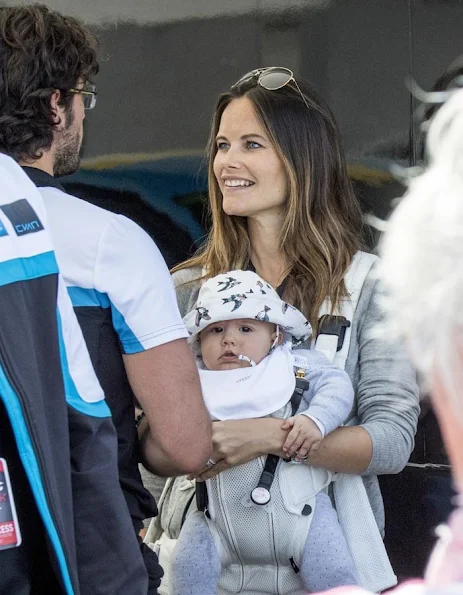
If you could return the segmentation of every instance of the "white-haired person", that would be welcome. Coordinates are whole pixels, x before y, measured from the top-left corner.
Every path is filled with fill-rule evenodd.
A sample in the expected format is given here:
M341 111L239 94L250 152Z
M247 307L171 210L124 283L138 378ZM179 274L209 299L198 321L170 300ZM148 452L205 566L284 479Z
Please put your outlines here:
M463 594L463 512L462 508L463 476L463 319L460 315L463 287L463 90L453 91L448 100L431 121L426 143L429 165L426 171L411 181L408 191L393 214L382 244L382 275L390 296L385 304L390 322L387 330L406 339L411 354L431 392L433 407L437 415L453 470L454 485L457 492L456 507L447 524L437 529L439 539L428 565L424 580L406 583L395 591L396 595L446 594ZM364 593L360 588L340 590L351 595Z
M327 470L299 464L297 448L306 453L318 447L323 437L341 425L350 413L355 396L348 375L318 350L298 350L296 357L292 348L308 339L311 334L310 324L300 311L284 302L273 288L254 272L237 270L211 277L200 289L197 305L184 319L193 349L197 354L203 396L212 418L216 420L270 417L282 420L281 427L289 432L283 448L288 458L266 455L225 471L203 484L208 503L187 518L180 533L172 563L172 593L179 595L215 595L219 588L232 592L271 592L275 579L285 593L302 593L358 583L356 568L326 489L333 477Z

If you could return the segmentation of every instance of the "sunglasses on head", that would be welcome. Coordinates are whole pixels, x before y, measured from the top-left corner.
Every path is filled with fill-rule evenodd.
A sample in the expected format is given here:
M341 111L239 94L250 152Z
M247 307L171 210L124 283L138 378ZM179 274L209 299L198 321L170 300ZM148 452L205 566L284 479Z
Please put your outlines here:
M256 84L269 91L275 91L285 87L288 83L293 82L299 92L301 97L308 109L310 109L308 104L295 78L293 73L290 69L283 67L267 67L253 70L247 73L239 79L236 83L232 85L232 89L252 80L257 78Z

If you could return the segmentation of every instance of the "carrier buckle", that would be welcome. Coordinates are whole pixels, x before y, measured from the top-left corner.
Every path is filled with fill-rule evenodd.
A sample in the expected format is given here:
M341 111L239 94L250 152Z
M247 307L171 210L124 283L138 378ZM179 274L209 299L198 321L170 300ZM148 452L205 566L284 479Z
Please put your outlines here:
M328 335L337 336L338 338L336 351L338 352L342 349L347 328L351 327L351 322L343 316L322 315L319 319L319 324L318 335Z

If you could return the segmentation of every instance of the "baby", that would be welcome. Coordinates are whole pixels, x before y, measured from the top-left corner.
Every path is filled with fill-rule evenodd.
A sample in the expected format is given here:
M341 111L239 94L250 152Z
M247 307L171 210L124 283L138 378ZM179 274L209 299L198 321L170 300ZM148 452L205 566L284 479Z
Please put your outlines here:
M206 482L208 506L187 516L174 553L172 583L174 595L215 595L219 593L269 593L294 594L356 584L356 570L326 489L331 480L331 473L303 463L319 445L324 436L343 423L352 408L353 390L348 376L315 350L299 350L293 355L292 347L307 340L311 333L310 325L300 311L282 301L274 289L256 274L249 271L231 271L208 280L200 290L197 307L185 317L184 321L190 333L190 341L197 355L204 400L214 420L244 419L269 416L283 419L281 428L289 431L282 449L287 456L284 460L270 454L225 471Z

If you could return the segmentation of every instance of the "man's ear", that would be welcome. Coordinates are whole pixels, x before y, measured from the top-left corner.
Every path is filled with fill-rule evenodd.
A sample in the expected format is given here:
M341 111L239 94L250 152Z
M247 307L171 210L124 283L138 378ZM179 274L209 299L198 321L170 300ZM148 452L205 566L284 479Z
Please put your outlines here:
M51 95L50 100L50 104L51 112L53 120L54 127L60 127L60 125L63 121L64 112L64 108L59 104L61 97L61 93L59 90L55 90L53 94Z

